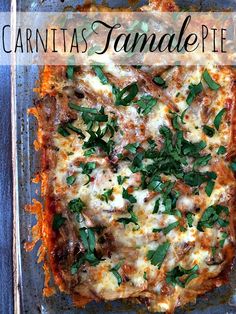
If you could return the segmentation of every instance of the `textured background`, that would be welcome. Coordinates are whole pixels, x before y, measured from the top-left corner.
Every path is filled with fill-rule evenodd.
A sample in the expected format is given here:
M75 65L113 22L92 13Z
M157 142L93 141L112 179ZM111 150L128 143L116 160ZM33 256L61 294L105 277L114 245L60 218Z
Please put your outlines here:
M12 264L12 185L11 162L11 121L10 98L10 67L6 66L0 66L0 138L1 136L0 145L0 313L4 314L13 313L13 299ZM10 10L10 1L6 0L0 0L0 11L6 11Z

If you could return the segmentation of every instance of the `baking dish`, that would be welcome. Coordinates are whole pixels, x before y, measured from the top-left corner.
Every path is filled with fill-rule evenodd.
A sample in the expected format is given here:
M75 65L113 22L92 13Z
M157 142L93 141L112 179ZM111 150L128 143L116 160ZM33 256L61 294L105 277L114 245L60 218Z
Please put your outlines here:
M30 240L30 231L35 222L34 216L27 214L24 210L25 205L31 203L33 198L39 199L39 188L36 184L32 183L32 179L39 169L38 156L34 149L33 142L35 138L36 127L34 118L27 115L27 109L33 105L33 100L35 96L33 92L38 76L38 68L35 66L17 66L12 68L12 128L14 184L14 263L15 285L15 313L63 313L95 313L116 313L120 312L127 313L136 313L142 310L142 306L134 305L116 301L111 303L90 304L83 310L79 310L73 307L70 298L62 294L58 294L48 299L43 298L42 294L43 282L43 273L40 265L37 264L37 245L32 253L26 253L24 249L24 242ZM228 299L233 304L233 296L234 288L233 284L236 278L234 270L231 277L231 284L220 288L199 299L196 305L188 306L188 310L192 310L192 313L235 313L235 308L228 304ZM54 0L49 2L27 1L18 1L12 3L12 10L14 11L60 11L66 6L70 5L74 6L76 1L69 1L62 3ZM180 1L182 7L188 7L193 4L200 10L205 8L216 7L217 3L212 1ZM107 4L111 6L126 6L130 4L125 1L111 1ZM233 9L234 3L229 1L225 1L224 6ZM184 313L187 309L178 309L176 313ZM221 9L222 1L218 1L218 9ZM138 5L145 4L142 0ZM100 4L101 0L96 2Z

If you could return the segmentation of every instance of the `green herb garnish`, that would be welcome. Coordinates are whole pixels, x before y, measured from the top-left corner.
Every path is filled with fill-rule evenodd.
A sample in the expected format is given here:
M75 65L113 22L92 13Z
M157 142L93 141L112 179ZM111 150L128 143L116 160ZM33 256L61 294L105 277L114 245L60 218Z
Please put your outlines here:
M67 123L66 126L68 128L73 131L79 135L80 135L80 138L84 139L85 137L85 136L82 131L82 130L76 127L72 124L71 123Z
M160 199L157 199L155 202L154 208L152 214L154 214L158 212L159 210L160 203Z
M115 99L116 97L115 104L115 105L120 106L120 105L124 106L128 106L133 99L134 99L138 92L138 87L136 83L133 83L127 86L123 89L121 90L117 90L116 88L115 95Z
M84 174L88 176L88 181L85 185L89 183L90 181L90 175L92 172L96 167L96 163L94 162L88 162L86 163L82 163L78 166L81 168L82 168L82 174Z
M232 171L236 172L236 160L235 160L231 162L229 166L231 170L234 170Z
M70 177L69 175L66 179L67 184L69 185L73 185L76 179L76 177L72 175Z
M224 155L226 152L227 151L225 147L224 146L220 146L217 151L217 154L220 155Z
M157 229L155 228L151 231L155 232L163 232L164 235L167 235L170 231L179 226L179 222L177 221L175 222L174 222L170 224L166 227L162 228L157 228Z
M157 100L150 95L143 95L137 102L136 100L136 104L140 107L138 109L138 113L143 114L141 115L146 115L150 113L153 107L157 104Z
M228 236L229 235L225 232L221 233L221 239L219 243L220 243L220 247L223 248L224 246L225 241Z
M216 183L212 180L208 181L208 182L205 188L205 191L208 197L210 197L214 188L215 184Z
M220 85L213 80L209 73L207 69L205 69L203 73L203 78L205 82L206 82L210 89L214 90L218 90L220 87Z
M201 81L200 83L196 85L194 84L190 84L189 87L190 92L189 93L186 100L187 104L190 105L194 100L197 96L199 94L203 91L203 87Z
M175 286L176 284L183 288L192 280L198 276L198 271L199 269L198 265L196 265L190 269L185 269L179 265L180 266L176 266L172 271L167 272L166 278L166 282Z
M134 212L133 211L133 206L129 206L128 209L127 209L130 214L130 217L123 217L118 219L117 221L124 224L124 226L130 223L135 223L133 224L138 225L138 219Z
M198 223L197 228L199 231L203 231L203 228L212 228L215 223L216 225L216 223L222 227L224 227L228 226L229 223L228 220L223 219L221 218L221 214L223 213L227 216L229 213L229 211L227 207L220 205L212 205L214 206L209 206L204 212L201 218Z
M106 201L107 204L108 202L108 201L110 198L113 192L113 188L112 188L110 189L109 189L102 194L102 198Z
M157 76L153 78L153 82L159 86L161 86L163 88L167 88L166 81L162 78L160 77L162 76Z
M133 195L129 194L128 190L124 188L123 187L122 197L127 200L131 203L136 203L137 201L135 197Z
M89 149L84 152L84 156L88 157L92 156L95 152L96 151L95 148L94 149L93 147Z
M74 66L75 60L74 56L72 56L68 58L68 64L66 72L67 76L68 79L72 80L74 76Z
M125 180L129 178L130 177L126 176L123 177L119 175L118 177L117 175L117 180L119 185L122 185L125 181Z
M147 254L147 259L151 261L151 264L158 267L158 269L160 269L163 262L170 246L170 245L169 241L166 241L166 242L158 246L156 250L149 250Z
M108 84L108 80L104 73L103 74L102 66L98 65L93 65L92 68L100 80L103 85Z
M63 225L66 220L66 218L61 215L63 214L55 214L53 220L53 225L52 223L53 230L57 230Z
M136 142L138 143L133 143L127 144L124 148L130 152L130 153L135 154L137 150L137 149L140 145L140 143Z
M85 203L79 198L77 198L72 200L68 203L68 207L71 212L76 213L80 213L85 206Z
M66 137L70 135L70 134L67 130L66 128L61 125L60 125L57 130L58 133L64 137Z
M119 286L122 282L122 278L118 271L122 265L123 264L123 260L122 262L120 262L114 266L114 267L110 269L110 273L111 271L116 278Z
M220 110L216 116L213 122L216 129L219 130L219 129L223 116L226 112L227 111L226 108L224 108Z
M194 226L193 225L193 224L194 218L193 220L194 214L190 212L188 212L186 216L188 225L190 227Z
M202 127L204 133L209 137L213 137L215 133L215 131L212 127L205 125Z

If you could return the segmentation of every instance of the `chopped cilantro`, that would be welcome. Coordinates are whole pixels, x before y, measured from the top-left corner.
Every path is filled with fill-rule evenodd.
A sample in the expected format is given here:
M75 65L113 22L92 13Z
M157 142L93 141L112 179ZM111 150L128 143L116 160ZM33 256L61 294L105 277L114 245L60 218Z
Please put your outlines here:
M214 90L218 90L220 87L220 85L213 80L209 73L207 69L205 69L203 73L203 78L205 82L206 82L210 89Z
M53 220L53 225L52 223L53 230L57 230L63 225L66 220L66 218L61 215L63 214L55 214Z
M133 143L127 144L124 148L130 152L130 153L135 154L137 150L137 149L140 145L140 143L136 142L138 143Z
M129 206L128 209L129 214L130 212L130 217L123 217L118 219L117 221L124 224L124 226L130 223L135 223L133 224L138 225L138 219L134 212L133 211L133 206Z
M122 282L122 278L118 271L122 265L123 263L123 261L120 262L110 269L110 273L111 271L115 277L116 277L118 285L120 285Z
M121 185L126 181L126 179L130 178L127 176L121 177L123 176L118 175L117 178L118 184Z
M186 100L187 104L190 105L194 100L197 96L199 94L203 91L203 87L201 81L200 83L196 85L194 84L190 84L189 86L189 90L190 90Z
M175 286L176 284L183 288L187 285L190 281L198 276L198 272L199 268L198 265L196 265L190 269L185 269L179 265L180 266L176 266L172 271L167 272L166 278L166 282Z
M110 198L113 192L113 188L107 190L102 194L102 198L106 201L107 204L108 202L108 201Z
M225 232L224 232L222 233L221 234L220 247L223 248L224 246L225 241L228 236L229 235Z
M70 135L70 134L66 128L61 125L60 125L57 130L58 133L64 137L66 137Z
M209 137L213 137L215 133L215 131L212 127L205 125L203 125L202 129L205 134Z
M135 197L133 195L129 194L128 190L124 188L123 187L122 197L127 200L131 203L136 203L137 201Z
M157 76L153 78L153 82L159 86L161 86L163 88L167 88L167 85L165 80L160 76Z
M164 235L168 234L170 231L179 226L179 222L177 221L175 222L174 222L170 224L166 227L162 228L156 228L158 229L154 228L153 231L154 232L159 232L157 233L162 232L163 232Z
M216 116L213 122L216 129L216 130L220 130L219 129L223 116L226 112L227 111L226 108L224 108L220 110Z
M138 113L143 114L141 115L146 115L150 113L153 107L157 104L157 100L150 95L143 95L137 102L136 100L136 104L140 107L138 109Z
M166 241L166 242L158 246L156 250L149 250L147 254L147 259L151 261L151 264L158 267L158 269L160 269L162 264L169 249L170 245L169 241Z
M125 89L120 90L116 89L115 94L115 105L120 106L120 105L124 106L128 106L133 99L134 99L138 92L138 87L136 83L132 83L124 88Z
M92 68L100 80L103 85L108 84L108 80L104 73L103 74L102 66L98 65L93 65Z
M85 203L79 198L77 198L72 200L68 203L68 207L71 212L76 213L80 213L85 206Z
M193 220L194 214L190 212L188 212L186 216L188 225L190 227L194 226L193 225L193 224L194 218Z
M231 167L229 168L235 172L236 172L236 160L235 160L231 162L229 167Z
M217 154L220 155L224 155L226 152L227 151L225 147L224 146L220 146L217 151Z
M69 185L73 185L76 179L76 177L72 175L70 177L69 175L66 179L67 184Z
M203 228L212 228L215 223L216 225L216 223L222 227L224 227L228 226L229 223L228 220L222 219L221 216L222 213L225 213L226 217L228 216L229 212L228 208L224 206L220 205L211 205L213 206L209 206L204 212L201 218L198 223L197 228L199 231L203 231Z

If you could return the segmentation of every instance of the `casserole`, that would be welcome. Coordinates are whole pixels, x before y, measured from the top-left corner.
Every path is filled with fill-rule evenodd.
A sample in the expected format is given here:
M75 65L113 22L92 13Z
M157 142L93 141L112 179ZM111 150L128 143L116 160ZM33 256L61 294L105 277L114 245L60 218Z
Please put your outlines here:
M25 165L25 161L24 162L24 167L20 170L23 170L29 167L30 168L31 168L31 164L32 162L34 163L35 161L29 158L29 159L30 160L26 161L26 163ZM25 160L25 157L26 159L27 160L27 156L29 153L27 152L25 156L24 154L24 150L21 150L19 151L22 153L21 158L22 156L24 160ZM30 190L25 192L30 193L30 197L32 197L33 193L33 189L30 188ZM48 300L45 302L49 303L52 302L53 305L53 299L49 301ZM24 133L21 136L23 140L24 138ZM24 296L24 299L27 298L26 293ZM28 272L26 271L27 272L23 275L27 276L29 274L25 274ZM23 96L22 94L22 97L25 97L25 95ZM26 75L24 79L27 77ZM42 307L45 305L41 305ZM28 178L26 179L29 179L29 175ZM17 109L20 110L20 108ZM24 127L23 124L22 127ZM24 267L24 262L23 265ZM22 149L22 147L20 148ZM13 116L14 118L14 115ZM31 143L32 145L32 142ZM19 149L19 146L18 147ZM25 179L25 176L24 177Z

